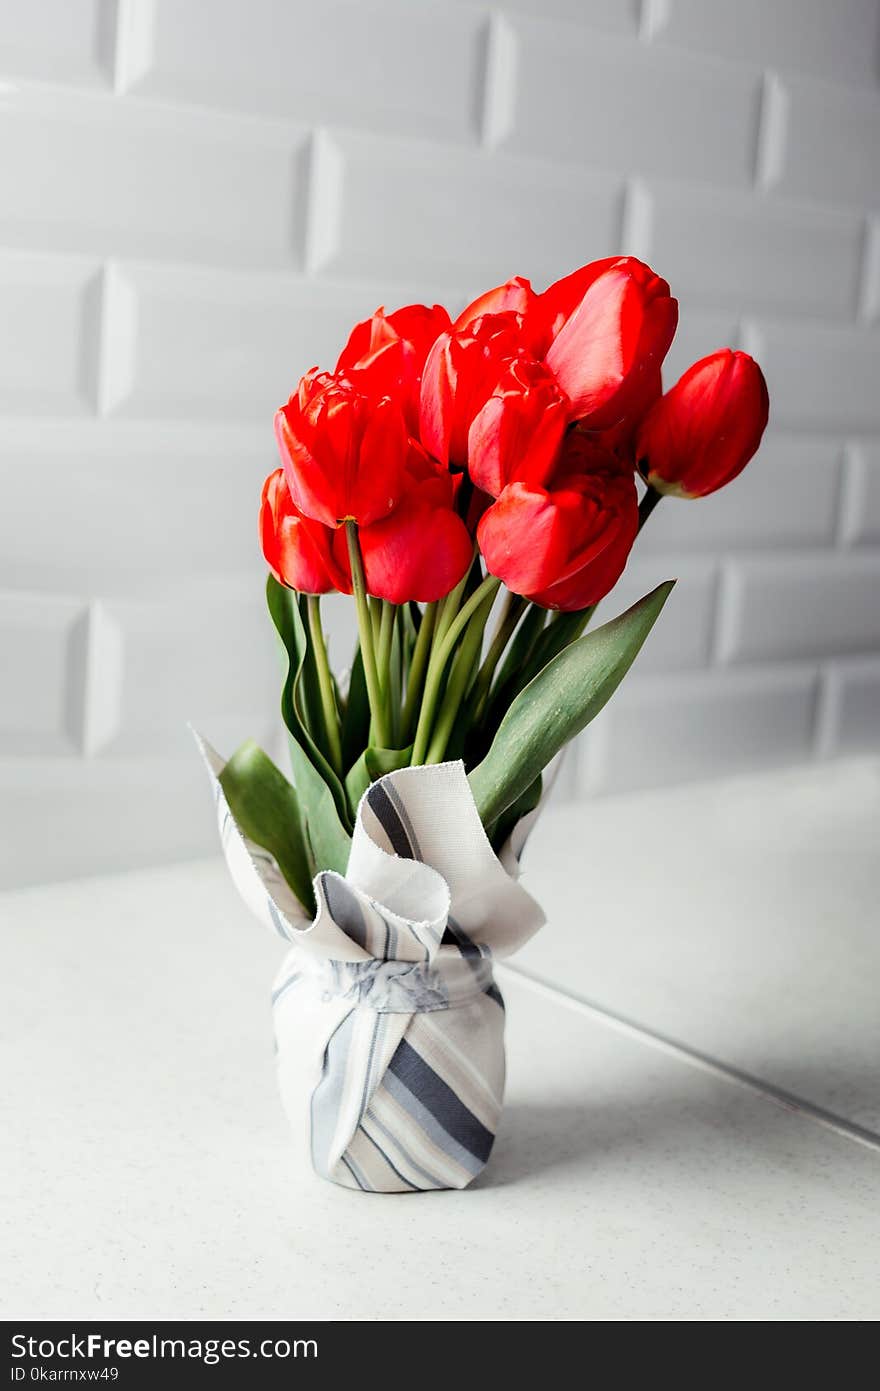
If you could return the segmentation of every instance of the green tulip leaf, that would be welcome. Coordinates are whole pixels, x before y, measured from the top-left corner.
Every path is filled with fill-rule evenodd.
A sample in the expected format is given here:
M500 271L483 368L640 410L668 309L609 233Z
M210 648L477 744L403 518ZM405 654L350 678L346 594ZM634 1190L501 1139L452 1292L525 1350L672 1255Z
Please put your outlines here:
M307 654L307 638L295 593L280 584L270 575L267 582L267 600L271 616L287 654L288 670L282 693L282 715L290 736L290 753L295 784L312 856L317 870L330 869L345 873L351 842L351 823L345 791L341 782L318 747L308 730L301 678Z
M527 790L558 751L593 719L606 703L634 661L676 581L666 581L617 618L578 639L552 659L515 698L501 722L487 755L469 774L469 782L484 826L492 826Z
M315 904L312 884L313 868L308 854L298 797L295 789L260 747L250 739L238 749L228 761L218 778L235 821L246 837L269 852L274 858L282 875L307 914L315 914Z
M363 794L372 783L389 772L409 766L412 753L412 744L402 750L391 750L374 747L368 747L350 770L346 778L346 787L352 808L356 808Z

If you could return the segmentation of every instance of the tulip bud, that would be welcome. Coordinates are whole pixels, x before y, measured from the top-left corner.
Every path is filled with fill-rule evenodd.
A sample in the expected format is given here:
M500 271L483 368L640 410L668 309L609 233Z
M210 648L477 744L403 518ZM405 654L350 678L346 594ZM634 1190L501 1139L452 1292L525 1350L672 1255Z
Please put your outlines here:
M477 487L496 498L507 484L516 481L537 484L545 483L554 466L569 416L569 403L550 370L527 356L512 360L489 398L473 420L468 433L468 473Z
M417 434L421 375L428 352L440 334L450 329L450 318L444 307L414 304L405 306L387 315L381 307L368 319L355 326L338 360L336 371L346 376L357 386L362 386L368 395L394 397L402 403L410 433Z
M654 380L674 336L678 314L677 301L670 296L668 284L642 262L628 256L595 262L550 287L539 299L549 345L543 358L572 402L572 414L591 430L603 430L619 424L630 413Z
M413 600L426 603L445 597L462 579L473 559L473 542L464 521L454 509L455 481L448 471L431 460L415 442L410 449L407 471L407 485L400 501L391 516L358 530L368 592L374 596L399 605Z
M659 492L689 498L704 496L718 489L738 475L756 452L769 417L769 398L765 379L758 364L746 353L723 349L693 364L670 391L657 401L642 422L635 447L638 466L649 485Z
M275 577L282 583L301 592L318 594L336 590L351 594L350 577L334 553L333 542L335 531L303 515L293 503L282 469L278 468L264 482L261 499L260 530L263 554Z
M561 466L546 488L515 482L506 487L481 519L477 536L489 572L500 577L511 591L547 608L575 611L594 605L613 587L623 570L638 529L638 503L633 471L588 437L574 433L567 437Z
M485 315L459 330L442 334L433 345L424 367L421 387L420 440L434 458L457 469L465 469L468 457L468 433L472 422L494 389L510 361L522 352L519 317L512 312Z
M371 398L340 374L322 373L314 370L301 379L297 394L275 413L276 436L291 497L302 513L331 527L346 519L366 525L389 514L399 501L404 485L409 436L401 403L386 395Z

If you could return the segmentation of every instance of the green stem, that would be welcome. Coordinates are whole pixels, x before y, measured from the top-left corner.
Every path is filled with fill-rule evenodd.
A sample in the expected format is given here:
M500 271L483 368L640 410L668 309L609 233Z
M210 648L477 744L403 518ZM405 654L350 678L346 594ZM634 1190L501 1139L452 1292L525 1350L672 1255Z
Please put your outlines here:
M380 747L390 747L390 738L386 713L377 673L372 622L366 588L356 523L352 521L345 521L346 533L356 607L365 678L376 739Z
M478 674L474 692L474 720L479 720L498 664L510 639L527 607L528 601L521 597L512 593L508 593L489 649Z
M384 693L387 694L390 675L389 668L391 645L395 612L395 606L386 601L381 601L381 615L376 657L379 680Z
M485 627L495 598L494 590L488 594L469 622L463 641L455 659L445 694L442 710L437 721L425 761L429 764L442 762L462 703L469 690L479 656Z
M481 582L447 628L440 642L436 644L430 660L411 760L412 765L418 765L424 762L446 665L458 639L475 613L479 610L489 595L495 596L501 580L493 576L487 576Z
M405 740L414 724L416 709L421 696L438 613L438 601L426 606L416 639L408 675L406 696L402 711L401 725Z
M320 613L320 598L310 594L307 598L307 606L310 638L316 666L323 719L331 765L338 776L342 775L343 765L338 712Z
M640 531L656 506L660 501L663 495L649 484L639 504L639 516L638 531Z

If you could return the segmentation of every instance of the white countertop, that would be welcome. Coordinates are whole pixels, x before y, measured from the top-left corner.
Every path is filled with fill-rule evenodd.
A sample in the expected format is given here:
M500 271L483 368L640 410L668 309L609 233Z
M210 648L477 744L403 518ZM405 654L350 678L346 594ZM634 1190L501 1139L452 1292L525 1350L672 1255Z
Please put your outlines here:
M877 829L880 822L880 765L867 761L550 809L527 852L525 883L547 906L550 924L499 978L508 1003L509 1087L504 1123L488 1171L466 1192L389 1196L355 1194L313 1179L305 1190L288 1177L288 1138L274 1088L268 990L280 951L238 904L220 859L10 893L0 897L4 960L0 997L2 1318L388 1318L401 1318L766 1319L876 1318L880 1312L880 926L877 913Z

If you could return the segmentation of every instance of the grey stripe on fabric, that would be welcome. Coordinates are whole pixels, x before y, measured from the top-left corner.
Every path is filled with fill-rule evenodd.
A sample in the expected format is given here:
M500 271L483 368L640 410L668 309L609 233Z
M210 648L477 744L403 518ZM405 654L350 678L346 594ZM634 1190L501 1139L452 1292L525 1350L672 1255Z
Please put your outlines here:
M399 1044L388 1068L420 1101L449 1135L483 1163L488 1160L495 1137L463 1103L455 1092L421 1057L404 1038Z
M372 1191L359 1176L349 1159L344 1154L341 1158L342 1162L354 1179L358 1187L362 1191Z
M377 1116L371 1111L367 1114L371 1125L375 1126L380 1132L397 1146L411 1169L422 1177L431 1188L445 1188L445 1183L427 1171L418 1163L414 1160L410 1152L404 1146L399 1135L393 1135Z
M302 972L296 972L290 976L275 990L271 993L271 1002L273 1007L285 993L291 987L302 978Z
M456 1161L465 1172L475 1175L482 1169L484 1161L479 1159L448 1132L403 1081L388 1070L383 1081L383 1086L388 1093L410 1116L442 1152ZM448 1181L440 1186L448 1187Z
M284 940L290 940L290 935L286 926L271 896L267 896L267 902L268 910L271 920L276 931Z
M328 874L323 874L321 878L321 884L332 920L346 933L346 935L359 946L366 947L366 928L359 902L345 882Z
M354 1014L352 1010L336 1028L327 1043L324 1054L321 1080L313 1092L311 1100L311 1149L313 1166L318 1173L328 1177L328 1158L341 1103L346 1071L346 1062L350 1048L354 1026Z
M359 1110L358 1121L362 1119L367 1109L372 1091L371 1081L378 1041L380 1033L384 1032L386 1022L384 1016L377 1013L374 1022L364 1079L364 1087Z
M457 945L462 956L478 975L481 971L484 959L489 956L488 949L485 955L482 949L473 943L451 914L447 921L447 925L443 938L443 944ZM505 1010L504 999L493 979L483 992L499 1005L501 1009Z
M423 857L417 835L406 807L398 791L390 781L384 789L398 814L412 848L412 857L422 861Z
M412 1191L418 1191L417 1186L404 1176L396 1166L385 1151L373 1136L368 1132L362 1123L360 1130L367 1140L371 1143L381 1156L384 1161L399 1179Z
M400 858L416 859L405 825L398 812L381 783L374 783L367 794L368 803L385 831L395 852Z

